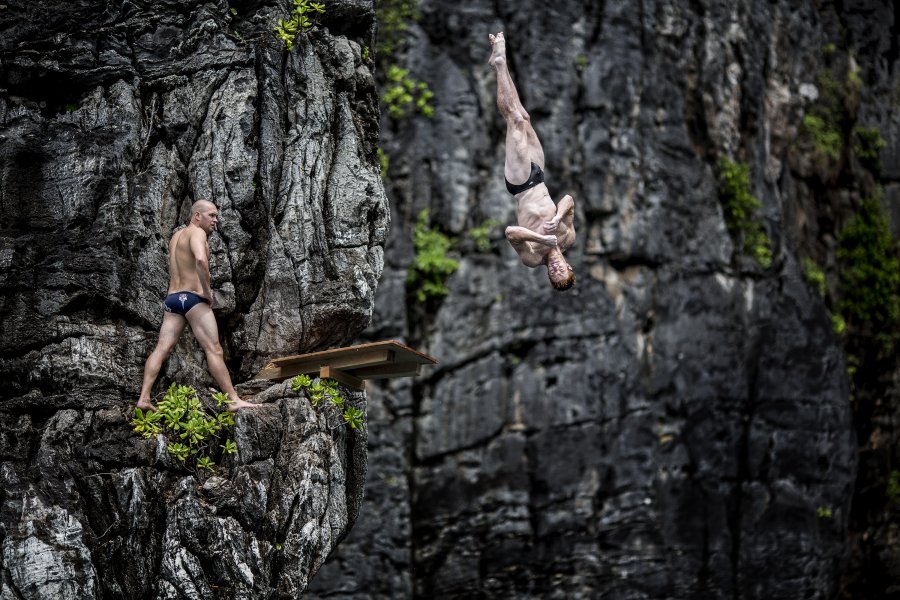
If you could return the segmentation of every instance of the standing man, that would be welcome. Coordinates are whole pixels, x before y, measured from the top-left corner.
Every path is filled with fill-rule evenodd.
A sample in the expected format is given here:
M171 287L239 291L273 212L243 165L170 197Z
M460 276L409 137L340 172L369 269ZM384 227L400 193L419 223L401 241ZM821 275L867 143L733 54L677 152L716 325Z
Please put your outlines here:
M555 205L544 182L544 154L540 141L520 100L507 66L504 34L489 35L493 50L489 62L496 69L497 85L497 105L506 122L507 128L504 171L507 190L516 198L518 226L506 227L506 237L527 267L546 265L551 283L558 291L567 290L575 284L574 272L562 254L575 242L574 221L574 201L570 195L565 196Z
M151 390L164 361L168 358L187 324L205 352L209 370L221 390L225 392L231 401L227 410L234 411L242 408L261 406L241 400L235 390L224 362L223 351L218 338L218 330L212 308L214 300L210 284L208 235L217 228L217 207L209 200L198 200L191 207L191 219L188 226L174 233L169 243L169 260L170 280L167 295L163 304L165 312L157 346L145 363L143 384L136 407L146 410L156 410L150 399Z

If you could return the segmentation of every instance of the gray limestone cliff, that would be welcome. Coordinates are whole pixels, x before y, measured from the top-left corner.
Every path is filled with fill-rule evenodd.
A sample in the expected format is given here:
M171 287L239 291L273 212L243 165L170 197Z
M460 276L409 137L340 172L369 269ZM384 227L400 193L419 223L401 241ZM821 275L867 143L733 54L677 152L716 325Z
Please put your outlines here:
M424 380L391 383L369 393L370 475L360 521L310 587L313 598L762 598L897 597L896 508L885 496L885 465L897 464L895 428L899 386L866 401L858 382L851 393L844 348L828 313L836 308L804 276L804 260L824 265L830 288L837 278L836 238L860 201L880 186L896 237L900 231L898 12L890 1L581 1L454 4L423 0L403 51L391 58L435 91L433 118L382 119L382 147L390 159L386 182L394 222L370 337L404 337L442 361ZM546 152L546 182L555 201L568 192L575 197L577 241L568 254L579 280L574 290L560 295L549 288L545 270L524 268L501 234L515 220L515 204L503 185L504 124L496 108L488 33L506 31L511 71ZM429 208L433 227L455 238L459 269L447 280L449 294L423 307L404 283L414 254L413 228L421 209ZM762 202L755 216L771 242L772 264L760 265L730 236L716 176L722 157L749 167L751 192ZM832 156L818 148L803 120L830 101L838 106L837 136L845 145ZM857 449L871 455L870 426L853 421L869 400L881 413L880 479L857 472ZM856 127L877 129L886 141L879 174L868 168L850 142ZM489 252L479 251L471 233L488 219L495 220ZM876 504L859 503L860 493L879 496Z
M145 359L156 342L168 280L165 244L195 199L212 198L220 209L219 233L210 238L212 275L222 342L234 380L244 382L271 357L341 344L355 337L370 321L390 221L375 151L378 108L373 75L362 54L375 33L372 3L338 0L288 54L271 29L289 11L286 2L165 0L42 2L11 0L0 5L0 598L296 598L357 516L366 472L366 431L332 427L286 384L247 388L264 407L237 416L235 456L222 458L214 474L196 477L168 459L163 444L133 434L130 422ZM202 389L211 383L198 344L186 333L161 374L157 392L176 382Z

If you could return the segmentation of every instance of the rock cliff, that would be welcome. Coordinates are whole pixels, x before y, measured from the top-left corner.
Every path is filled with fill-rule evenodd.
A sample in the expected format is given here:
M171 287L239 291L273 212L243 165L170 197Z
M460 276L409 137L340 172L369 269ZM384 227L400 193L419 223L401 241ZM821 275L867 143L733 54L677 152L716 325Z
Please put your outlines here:
M366 468L366 433L331 427L286 384L249 389L265 407L237 416L234 458L223 457L214 474L195 477L168 458L163 444L134 435L130 423L145 360L156 342L168 280L165 244L195 199L211 198L220 208L219 234L211 238L213 287L226 358L236 381L245 381L271 356L337 345L355 337L369 323L390 219L376 160L377 97L369 64L361 57L374 33L374 6L365 2L330 2L318 25L287 52L271 31L278 18L287 17L287 3L164 0L44 2L11 0L0 5L0 462L0 598L228 598L297 597L357 516ZM210 383L198 345L185 334L161 375L158 391L174 381L202 389Z
M434 91L434 117L382 118L382 146L390 161L386 180L394 223L370 336L404 336L442 361L424 381L392 383L369 393L370 477L359 523L310 587L315 598L797 598L878 597L889 589L896 534L885 493L885 465L896 464L896 446L885 442L897 405L896 383L868 401L858 377L851 392L843 341L834 328L838 236L863 197L878 193L898 235L898 16L892 2L644 2L463 3L423 0L402 51L391 57ZM575 197L578 238L569 255L579 280L573 292L551 291L543 269L526 270L502 237L502 227L515 222L515 207L503 184L504 125L496 108L487 34L506 31L511 70L546 152L548 186L554 200L569 192ZM459 269L447 280L448 294L423 308L404 283L414 254L413 229L421 209L429 208L433 227L456 239ZM720 179L723 159L748 168L749 190L762 204L753 217L765 233L772 260L756 260L733 234ZM857 451L873 428L858 410L870 401L880 407L882 440L876 464L856 482ZM879 131L888 146L867 155L851 143L860 128ZM807 115L826 120L841 147L828 147ZM472 232L495 219L489 251L479 251ZM810 264L822 265L822 292L818 291ZM863 503L853 486L879 501Z

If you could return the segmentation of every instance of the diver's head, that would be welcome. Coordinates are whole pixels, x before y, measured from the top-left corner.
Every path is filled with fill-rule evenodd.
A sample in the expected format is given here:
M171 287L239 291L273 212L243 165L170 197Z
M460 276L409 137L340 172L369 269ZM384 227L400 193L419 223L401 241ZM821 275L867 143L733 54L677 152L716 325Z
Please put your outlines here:
M548 275L551 283L557 291L564 291L569 289L575 285L576 278L571 265L568 264L563 255L558 249L548 255L547 261Z

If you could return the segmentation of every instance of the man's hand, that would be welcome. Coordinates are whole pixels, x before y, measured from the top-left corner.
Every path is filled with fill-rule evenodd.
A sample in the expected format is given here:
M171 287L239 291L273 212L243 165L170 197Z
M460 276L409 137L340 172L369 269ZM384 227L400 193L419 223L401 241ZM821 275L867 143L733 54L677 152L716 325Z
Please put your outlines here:
M557 247L558 243L557 237L554 235L548 235L544 236L540 236L541 240L540 243L546 246L551 247Z
M561 215L557 215L551 221L546 221L543 225L543 232L547 234L553 234L557 231L558 225L561 220Z

